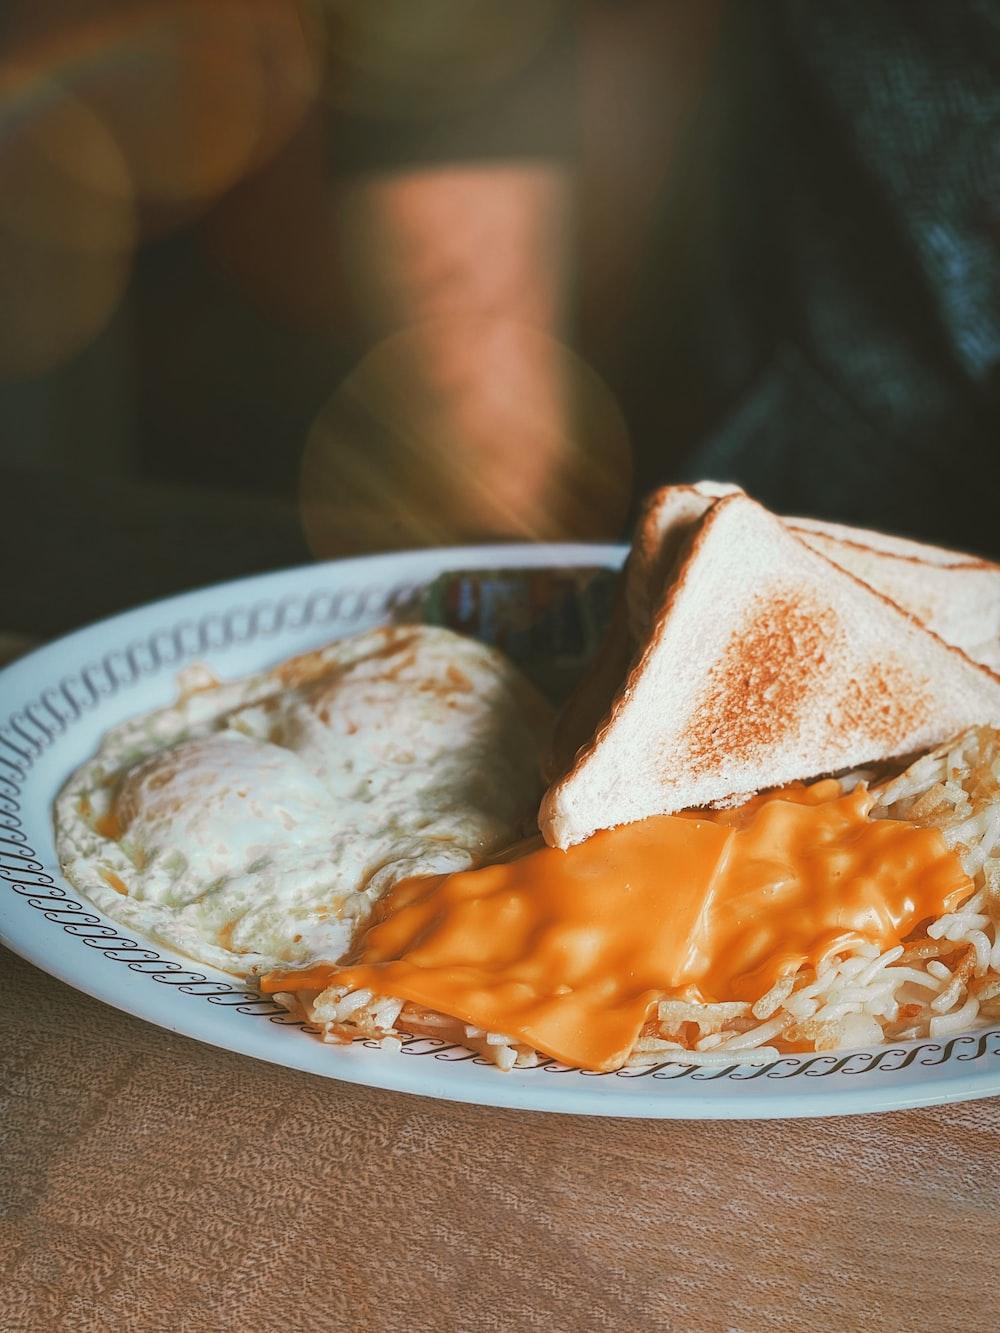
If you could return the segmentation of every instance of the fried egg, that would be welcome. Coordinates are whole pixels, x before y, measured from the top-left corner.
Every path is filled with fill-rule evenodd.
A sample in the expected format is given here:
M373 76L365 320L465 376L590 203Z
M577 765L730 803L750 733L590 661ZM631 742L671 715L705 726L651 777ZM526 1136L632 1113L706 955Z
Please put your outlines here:
M493 649L439 627L409 626L375 630L290 660L263 674L224 684L189 672L177 704L129 721L108 733L98 754L73 775L56 803L57 846L65 875L107 915L203 962L240 975L339 958L379 897L402 877L466 870L533 829L540 789L539 754L552 724L549 707L506 658Z

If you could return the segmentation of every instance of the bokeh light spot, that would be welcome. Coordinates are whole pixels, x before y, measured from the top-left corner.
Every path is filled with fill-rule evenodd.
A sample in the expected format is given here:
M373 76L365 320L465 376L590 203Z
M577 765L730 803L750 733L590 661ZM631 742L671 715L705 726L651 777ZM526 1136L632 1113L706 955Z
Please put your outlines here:
M632 469L627 429L613 394L596 372L566 346L536 329L505 320L463 317L443 319L399 332L377 345L344 381L318 417L308 437L301 469L301 513L307 540L317 557L485 540L573 541L609 539L619 534L630 502Z
M20 83L16 104L31 103L54 80L91 106L117 141L129 169L129 196L140 201L142 232L153 235L194 216L235 183L265 164L288 140L316 100L321 74L322 44L315 22L307 22L307 0L158 0L121 6L97 2L57 22L28 6L18 10L9 33L8 54L0 72L0 83Z
M170 205L209 198L222 192L273 152L287 137L315 90L317 76L296 5L285 0L224 0L209 4L162 0L138 7L85 82L86 98L101 112L121 144L141 199Z
M13 97L9 85L4 91L0 124L0 282L0 376L9 377L42 372L78 351L104 326L117 306L128 280L137 229L129 170L113 137L94 111L56 82L32 83L29 96Z

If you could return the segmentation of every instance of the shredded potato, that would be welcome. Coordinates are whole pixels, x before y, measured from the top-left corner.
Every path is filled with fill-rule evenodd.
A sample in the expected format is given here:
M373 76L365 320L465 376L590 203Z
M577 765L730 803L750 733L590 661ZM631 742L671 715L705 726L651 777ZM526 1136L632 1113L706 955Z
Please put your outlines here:
M815 969L805 967L778 982L751 1007L739 1002L704 1004L664 997L647 1021L625 1065L637 1067L672 1061L690 1064L759 1063L777 1059L784 1050L829 1051L961 1031L1000 1014L1000 730L975 728L910 765L904 772L875 788L874 817L904 819L938 828L975 883L975 891L965 905L930 924L925 933L881 954L875 946L862 944ZM452 1018L391 999L332 987L324 992L274 996L282 1004L322 1027L326 1039L373 1038L396 1050L401 1035L431 1035L468 1047L504 1069L535 1066L547 1057L502 1034L482 1033Z

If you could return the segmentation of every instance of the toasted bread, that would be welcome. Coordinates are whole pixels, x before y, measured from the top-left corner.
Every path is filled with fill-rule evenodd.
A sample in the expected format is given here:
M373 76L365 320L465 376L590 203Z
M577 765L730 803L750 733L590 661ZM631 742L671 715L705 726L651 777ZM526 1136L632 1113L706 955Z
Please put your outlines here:
M976 661L995 669L1000 667L1000 566L969 554L873 530L808 518L784 517L784 521L802 540L921 620L948 643L959 647Z
M547 790L538 821L547 843L566 848L600 829L924 750L975 723L1000 724L1000 677L945 642L914 617L798 539L781 521L741 493L717 500L698 523L676 565L671 584L643 648L592 740L580 750L569 772Z
M1000 566L956 553L895 539L899 548L895 551L868 544L873 539L884 539L883 535L850 529L851 538L831 534L815 526L803 527L800 520L786 519L786 524L804 542L917 617L948 643L961 648L972 659L992 667L1000 666ZM904 554L905 547L912 547L923 554Z
M662 487L647 498L636 524L632 549L626 569L625 586L629 630L635 643L641 642L645 637L680 549L693 527L718 497L740 492L740 488L722 483L700 482L695 484Z
M928 625L939 636L981 664L1000 670L1000 566L962 553L871 530L795 516L783 520L800 539ZM578 685L557 722L547 769L550 779L566 770L605 712L634 655L647 636L655 612L663 598L676 557L695 524L718 499L741 491L731 484L703 481L689 485L666 486L651 494L641 510L614 617L594 664Z
M959 647L975 660L994 667L1000 664L1000 566L966 554L879 532L820 520L793 517L782 520L806 543L914 615L947 642ZM665 487L650 497L639 518L627 585L630 630L636 643L642 640L684 534L717 499L740 489L724 484L703 481L693 485Z
M693 527L714 501L710 495L738 493L739 487L706 482L695 485L665 486L648 497L636 523L632 548L624 569L611 621L598 653L559 715L554 731L547 775L551 779L566 771L580 746L587 741L604 715L631 664L638 645L644 640L678 555Z
M835 522L810 518L785 516L784 522L799 533L813 533L835 540L862 545L869 549L886 555L911 559L945 567L962 567L987 563L965 553L874 530L858 528ZM714 483L698 483L698 488L713 487ZM712 494L711 490L705 490L705 494Z

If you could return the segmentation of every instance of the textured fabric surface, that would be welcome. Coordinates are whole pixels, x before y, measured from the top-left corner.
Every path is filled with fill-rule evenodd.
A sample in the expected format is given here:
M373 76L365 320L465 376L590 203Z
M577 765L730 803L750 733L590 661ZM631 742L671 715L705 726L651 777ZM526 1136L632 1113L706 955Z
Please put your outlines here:
M1000 1237L1000 1100L855 1119L734 1124L605 1121L461 1106L344 1085L215 1050L107 1008L0 950L3 1109L0 1328L7 1330L336 1330L680 1329L714 1330L983 1329L993 1320L989 1278Z
M1000 9L994 0L946 6L929 0L845 0L832 7L801 0L731 4L712 97L691 145L692 167L678 174L663 213L665 229L687 226L685 236L660 240L665 268L658 302L687 311L679 339L661 351L705 395L700 415L679 442L674 423L684 391L680 378L660 393L639 395L661 413L661 437L689 447L682 475L732 477L780 512L809 512L912 533L996 555L995 495L1000 473L996 449L1000 353L1000 249L997 245ZM635 321L644 338L657 314L652 310Z
M886 528L992 556L1000 554L995 511L1000 465L996 445L1000 398L1000 3L996 0L837 0L728 0L705 97L678 133L678 159L668 172L620 362L622 400L632 424L638 494L662 482L710 477L738 481L773 509ZM376 121L330 120L331 156L337 170L370 170L429 162L571 155L580 104L574 70L573 7L548 5L549 37L527 66L478 82L470 101ZM466 17L471 36L495 7L488 2Z

